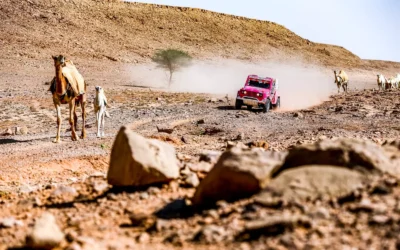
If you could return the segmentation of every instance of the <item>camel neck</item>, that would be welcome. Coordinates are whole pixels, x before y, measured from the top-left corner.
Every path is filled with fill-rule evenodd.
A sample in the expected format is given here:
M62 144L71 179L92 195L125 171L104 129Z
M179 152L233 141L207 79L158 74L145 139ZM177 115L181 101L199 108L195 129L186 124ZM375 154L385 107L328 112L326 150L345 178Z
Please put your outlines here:
M56 93L60 95L63 95L66 91L66 82L64 77L62 73L62 66L60 65L58 66L56 66Z

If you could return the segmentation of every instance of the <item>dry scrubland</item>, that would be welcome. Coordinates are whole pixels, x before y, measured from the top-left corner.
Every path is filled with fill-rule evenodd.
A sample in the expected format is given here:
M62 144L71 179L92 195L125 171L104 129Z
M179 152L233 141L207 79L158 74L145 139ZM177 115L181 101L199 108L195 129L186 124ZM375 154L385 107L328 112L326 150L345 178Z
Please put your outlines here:
M400 71L399 63L363 60L341 47L314 43L298 36L281 25L194 9L178 8L111 1L71 0L2 0L0 6L0 137L0 249L21 249L25 246L59 246L54 249L149 249L245 249L378 249L399 249L400 206L399 170L400 100L398 91L376 92L376 72L390 75ZM88 83L88 139L71 142L66 119L67 109L63 108L62 144L51 143L56 133L56 116L47 83L55 73L51 54L64 54L73 60ZM265 114L255 110L234 110L232 96L246 75L255 72L280 76L283 109ZM165 76L151 65L149 58L155 50L169 46L184 49L196 58L196 63L178 75L170 92L159 88ZM124 163L113 164L111 153L116 136L123 125L140 136L120 132L120 137L131 141L132 149L121 139L113 150L131 149L146 152L133 159L154 170L146 172L136 163L136 175L123 174ZM104 87L111 104L111 118L106 119L106 138L95 138L96 132L92 101L96 84ZM336 95L332 68L344 68L350 75L350 94ZM106 176L111 162L112 167L117 169L110 180L113 184L122 183L124 177L138 186L120 189L109 185ZM119 159L131 159L126 154Z

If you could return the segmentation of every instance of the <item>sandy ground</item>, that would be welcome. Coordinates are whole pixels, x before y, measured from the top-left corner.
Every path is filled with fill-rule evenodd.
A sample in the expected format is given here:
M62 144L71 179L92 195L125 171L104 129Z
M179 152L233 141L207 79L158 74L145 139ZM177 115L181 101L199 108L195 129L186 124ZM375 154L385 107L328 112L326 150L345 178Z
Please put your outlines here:
M88 138L77 142L71 141L67 123L67 107L63 107L62 143L58 144L51 143L56 131L55 112L48 86L44 83L50 80L53 73L51 61L3 61L0 65L0 132L17 127L27 128L27 134L0 136L0 218L11 216L23 222L19 229L0 229L0 246L17 247L24 245L24 238L35 217L45 210L54 213L63 231L70 235L70 242L64 242L62 248L76 244L87 245L89 249L146 249L147 243L152 242L152 249L179 248L183 246L187 249L216 249L231 246L237 249L248 249L253 244L263 247L276 245L276 238L267 238L264 242L243 243L224 241L211 245L202 239L197 243L180 240L172 244L165 242L165 238L174 230L185 235L193 233L206 223L203 216L195 216L188 219L178 218L166 221L167 232L161 228L144 233L143 229L122 225L129 224L129 214L133 211L156 211L168 203L191 196L195 192L193 188L165 186L151 190L128 193L104 193L104 189L96 190L95 185L104 186L110 152L114 137L122 125L133 123L137 132L147 137L154 137L171 143L186 161L197 162L199 154L206 150L224 151L227 141L241 141L245 143L257 140L268 141L271 150L282 151L294 145L315 141L321 138L343 137L368 139L380 143L388 139L399 138L400 131L399 96L397 90L381 93L373 90L375 81L365 72L353 72L354 80L348 95L330 95L336 92L335 86L330 86L324 94L325 103L311 97L320 93L308 92L313 102L298 110L278 110L265 114L255 110L233 110L233 99L227 100L223 91L213 94L167 92L154 88L134 86L144 84L131 75L135 71L129 65L104 61L76 63L89 84L89 96L87 126ZM100 139L95 136L96 131L92 103L95 85L104 86L111 105L109 110L111 118L106 119L106 137ZM55 197L53 192L60 186L73 187L79 195ZM155 127L159 124L175 126L172 134L158 133ZM296 102L296 99L287 98L282 94L284 102ZM205 123L197 124L202 118ZM323 72L325 78L329 72ZM221 217L219 223L225 223ZM281 85L287 84L282 80Z

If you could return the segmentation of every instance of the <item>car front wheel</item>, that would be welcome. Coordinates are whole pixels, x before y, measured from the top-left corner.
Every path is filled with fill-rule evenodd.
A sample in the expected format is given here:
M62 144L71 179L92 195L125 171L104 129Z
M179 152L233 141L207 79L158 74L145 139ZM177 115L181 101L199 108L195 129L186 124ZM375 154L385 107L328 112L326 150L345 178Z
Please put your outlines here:
M235 105L235 109L241 109L242 105L243 105L243 101L241 100L236 100Z
M263 108L263 112L266 113L269 111L270 107L270 101L271 100L267 99L265 104L264 104L262 108Z

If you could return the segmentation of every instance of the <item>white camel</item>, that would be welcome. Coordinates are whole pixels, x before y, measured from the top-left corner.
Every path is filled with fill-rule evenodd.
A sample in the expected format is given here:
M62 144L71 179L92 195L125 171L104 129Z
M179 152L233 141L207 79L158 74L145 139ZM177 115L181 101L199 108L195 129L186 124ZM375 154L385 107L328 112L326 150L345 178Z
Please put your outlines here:
M341 69L339 73L337 73L335 69L334 73L335 77L335 82L337 85L338 89L338 93L340 93L340 88L342 87L344 92L347 92L348 88L348 85L349 79L346 73L342 70Z
M95 86L96 92L96 94L94 102L94 111L96 115L96 117L97 137L104 137L105 123L105 116L110 117L106 109L107 107L107 99L103 88L99 86Z
M382 74L378 74L377 77L378 90L383 90L383 92L386 88L386 84L388 84L387 80Z

